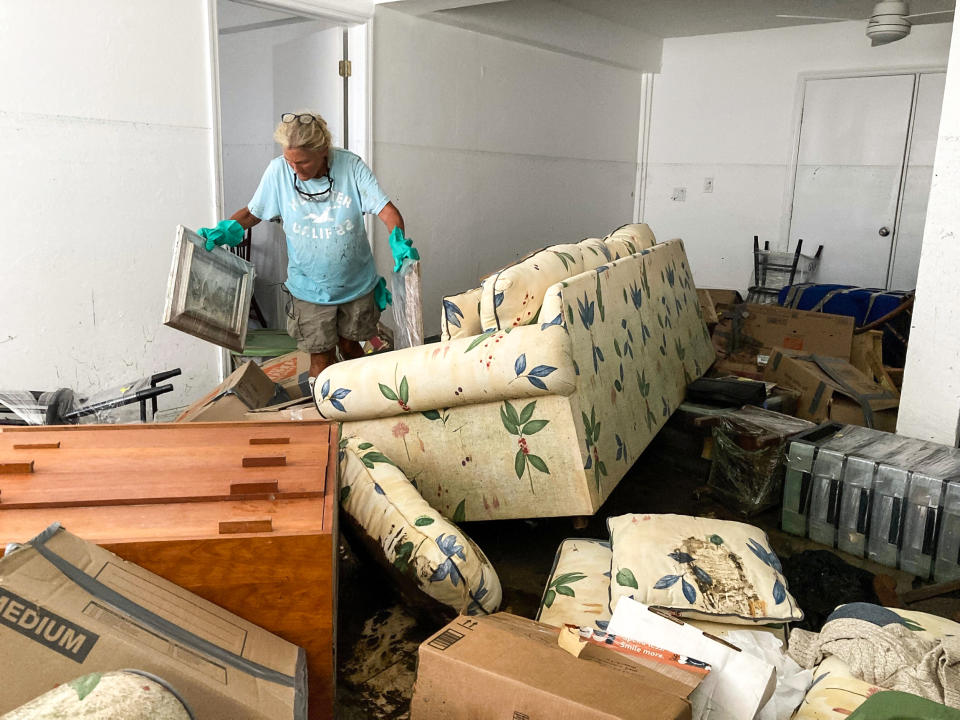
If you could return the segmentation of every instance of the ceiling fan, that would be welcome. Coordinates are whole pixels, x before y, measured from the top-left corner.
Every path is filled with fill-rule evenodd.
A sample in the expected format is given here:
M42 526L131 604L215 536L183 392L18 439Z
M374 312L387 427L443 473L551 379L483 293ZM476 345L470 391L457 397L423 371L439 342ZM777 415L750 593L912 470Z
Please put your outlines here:
M871 46L884 45L908 36L912 25L953 21L954 10L923 13L911 15L908 2L904 0L883 0L876 3L867 25L866 34L871 40ZM851 18L791 15L776 15L780 18L831 21L851 20Z

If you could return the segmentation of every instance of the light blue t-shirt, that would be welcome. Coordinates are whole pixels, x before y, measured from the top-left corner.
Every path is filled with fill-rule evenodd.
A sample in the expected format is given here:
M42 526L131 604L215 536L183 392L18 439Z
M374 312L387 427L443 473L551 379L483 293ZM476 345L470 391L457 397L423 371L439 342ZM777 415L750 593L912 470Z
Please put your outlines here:
M294 186L295 173L282 156L274 159L268 166L248 207L253 215L265 221L281 216L287 241L288 259L287 287L294 297L312 303L326 305L346 303L370 293L378 282L378 275L363 223L363 213L378 214L389 201L369 168L356 154L334 147L330 152L329 174L333 181L332 193L323 201L304 199ZM327 179L297 180L297 186L306 193L318 193L327 190Z

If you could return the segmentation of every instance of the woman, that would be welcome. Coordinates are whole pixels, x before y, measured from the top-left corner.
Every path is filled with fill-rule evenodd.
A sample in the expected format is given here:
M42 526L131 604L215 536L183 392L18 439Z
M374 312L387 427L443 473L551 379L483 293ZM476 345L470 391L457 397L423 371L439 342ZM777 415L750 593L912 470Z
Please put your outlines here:
M283 148L283 155L274 159L268 166L250 203L214 228L202 228L197 232L207 239L207 250L221 244L236 245L242 242L244 231L265 220L280 216L286 236L288 255L287 288L292 296L292 306L288 312L287 330L297 341L298 349L311 354L310 376L315 377L336 360L336 348L345 360L363 356L360 342L375 336L380 310L373 295L379 280L362 218L365 213L377 215L391 234L397 228L402 238L403 219L396 207L391 203L367 165L354 153L331 146L331 134L319 113L284 113L273 137Z

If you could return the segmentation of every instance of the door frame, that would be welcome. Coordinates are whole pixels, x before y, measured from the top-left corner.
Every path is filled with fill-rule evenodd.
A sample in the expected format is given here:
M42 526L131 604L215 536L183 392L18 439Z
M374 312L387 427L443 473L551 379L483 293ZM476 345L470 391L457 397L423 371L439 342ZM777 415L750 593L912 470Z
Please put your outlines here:
M913 66L834 71L799 72L796 83L789 162L787 169L787 179L783 195L780 228L779 250L788 251L793 217L793 202L796 184L806 86L809 80L819 80L910 75L917 76L926 73L946 73L946 65L921 65ZM906 140L902 158L898 194L885 281L885 288L890 286L892 266L897 244L903 199L903 193L913 134L917 97L919 82L915 80L912 95Z
M349 36L351 55L363 57L363 86L358 94L363 98L363 120L366 145L372 157L366 159L372 170L373 129L372 124L372 30L374 6L372 2L353 0L230 0L237 3L317 19L332 21L344 27ZM205 0L207 8L207 30L210 50L209 75L212 154L211 161L214 186L215 213L217 218L224 217L224 194L222 144L222 120L220 98L219 29L217 0ZM221 382L231 373L231 356L228 350L219 347L219 378ZM363 27L363 32L355 32L356 27ZM373 238L368 226L368 237Z

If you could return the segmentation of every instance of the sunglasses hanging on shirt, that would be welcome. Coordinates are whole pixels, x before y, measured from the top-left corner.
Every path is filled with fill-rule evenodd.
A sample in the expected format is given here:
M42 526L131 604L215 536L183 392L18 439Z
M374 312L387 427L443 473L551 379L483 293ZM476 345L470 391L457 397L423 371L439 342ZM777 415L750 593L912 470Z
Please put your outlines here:
M326 201L331 195L333 187L333 180L328 173L317 179L320 183L325 179L327 183L327 188L320 192L310 193L299 186L296 172L292 173L294 187L296 191L304 200L318 202Z

